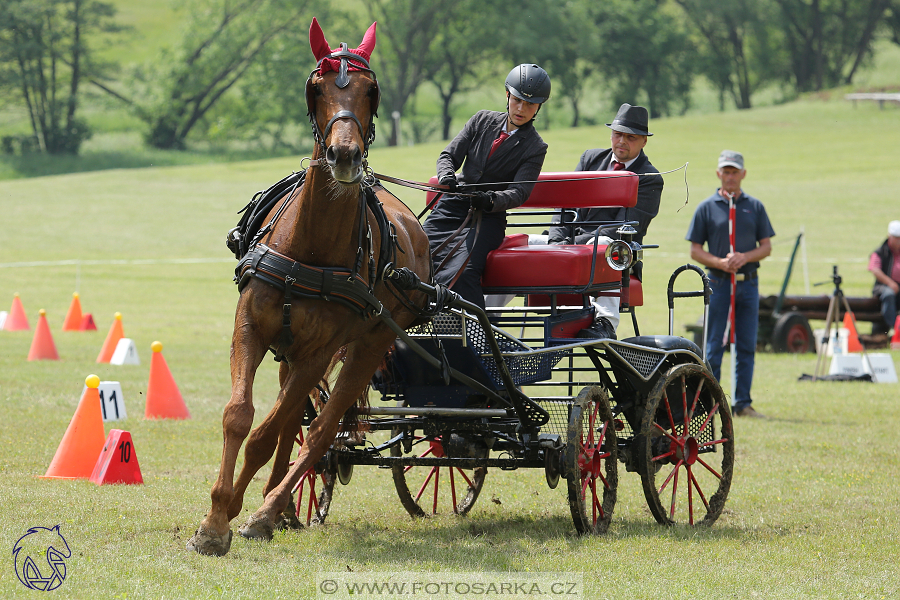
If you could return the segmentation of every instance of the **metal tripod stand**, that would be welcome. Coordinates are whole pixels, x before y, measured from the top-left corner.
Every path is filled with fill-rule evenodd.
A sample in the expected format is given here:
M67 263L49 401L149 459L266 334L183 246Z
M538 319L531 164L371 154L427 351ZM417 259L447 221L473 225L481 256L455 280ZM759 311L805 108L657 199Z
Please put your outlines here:
M858 332L855 316L851 310L848 302L841 289L842 278L838 273L838 266L834 265L831 281L834 285L834 290L831 295L826 315L826 324L821 346L821 350L818 354L816 368L812 380L815 381L825 376L823 358L826 352L826 345L830 337L832 324L840 321L840 313L841 307L851 316L851 320L854 330ZM875 380L875 374L864 346L862 346L862 355L872 377L873 383ZM829 282L825 281L813 285L821 285ZM823 370L820 372L820 365Z

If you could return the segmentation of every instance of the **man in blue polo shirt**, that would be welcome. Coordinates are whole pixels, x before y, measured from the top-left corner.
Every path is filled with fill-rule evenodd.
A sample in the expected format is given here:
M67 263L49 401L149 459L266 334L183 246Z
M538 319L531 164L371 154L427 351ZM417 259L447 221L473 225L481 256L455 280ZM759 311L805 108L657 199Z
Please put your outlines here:
M731 273L736 275L735 313L736 373L735 397L731 399L735 416L764 417L753 408L750 393L753 375L757 337L759 301L757 269L760 261L771 254L771 238L775 234L763 204L742 191L741 184L746 175L743 156L739 152L724 150L719 157L717 174L722 186L710 197L699 204L691 222L686 238L691 244L691 258L707 267L712 291L709 307L709 320L707 356L715 378L720 379L726 328L730 308L731 286ZM733 200L735 211L735 249L731 251L729 239L729 195Z

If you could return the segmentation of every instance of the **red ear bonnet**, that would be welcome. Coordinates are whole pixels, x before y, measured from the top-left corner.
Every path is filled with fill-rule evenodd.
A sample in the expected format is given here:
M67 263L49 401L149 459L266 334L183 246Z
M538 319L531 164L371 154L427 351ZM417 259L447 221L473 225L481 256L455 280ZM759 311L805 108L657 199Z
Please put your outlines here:
M338 71L340 67L340 59L322 59L333 52L325 38L324 34L316 18L313 18L309 33L311 49L317 62L321 61L319 69L321 74L327 71ZM368 62L376 43L376 29L377 21L367 30L359 47L349 51L362 57ZM348 65L351 70L358 70L358 67L354 65L353 60L349 58Z

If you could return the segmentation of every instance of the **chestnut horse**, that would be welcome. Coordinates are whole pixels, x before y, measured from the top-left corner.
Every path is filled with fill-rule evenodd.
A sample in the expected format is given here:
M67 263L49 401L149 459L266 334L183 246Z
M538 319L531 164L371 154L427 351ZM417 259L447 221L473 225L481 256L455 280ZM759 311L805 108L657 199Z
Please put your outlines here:
M186 547L203 554L224 555L229 551L232 535L229 522L241 512L244 492L255 473L275 454L272 472L265 487L263 505L238 529L243 537L269 540L297 480L324 455L334 440L344 413L364 394L372 376L397 334L382 320L386 316L405 329L418 318L417 308L425 305L426 298L418 292L402 299L387 289L374 264L385 243L390 247L393 264L413 270L424 281L430 280L429 244L421 225L410 209L367 176L366 153L375 133L373 121L379 102L378 84L367 63L375 42L375 23L369 28L360 47L350 52L343 43L338 51L330 49L315 18L310 29L310 43L318 63L307 83L307 103L317 144L302 187L289 194L270 213L271 230L265 233L249 256L263 249L288 265L274 281L249 276L243 284L237 306L231 350L232 393L223 413L224 442L219 473L211 492L212 506ZM308 396L327 371L339 349L346 346L346 357L327 402L309 427L300 456L288 472L291 444L300 427ZM253 418L252 388L257 368L271 347L282 360L279 375L281 388L274 407L261 424L250 434ZM318 296L287 285L322 276L324 270L335 275ZM375 192L389 223L384 236L376 215L378 202L366 202L366 186ZM248 435L243 467L236 482L234 476L238 451ZM355 279L363 309L353 309L354 292L347 291L348 279ZM240 264L259 273L267 270L265 260L245 260Z

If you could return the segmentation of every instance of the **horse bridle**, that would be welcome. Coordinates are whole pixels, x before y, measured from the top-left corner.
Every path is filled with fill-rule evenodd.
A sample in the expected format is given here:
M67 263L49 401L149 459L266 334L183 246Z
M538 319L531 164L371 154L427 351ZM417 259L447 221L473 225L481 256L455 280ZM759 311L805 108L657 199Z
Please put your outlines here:
M361 137L364 141L363 160L367 157L368 150L375 138L375 119L380 101L380 90L375 73L369 66L368 61L361 56L348 50L346 43L340 43L340 50L333 52L319 60L315 69L310 73L306 85L306 94L308 113L314 137L323 152L326 150L325 141L328 137L335 122L341 119L351 119L357 124ZM335 83L341 90L350 83L348 61L353 61L356 69L370 74L375 84L376 91L367 131L355 114L349 110L338 111L326 124L324 131L320 129L316 116L315 94L311 92L313 77L320 72L322 62L331 59L340 59L341 63Z

